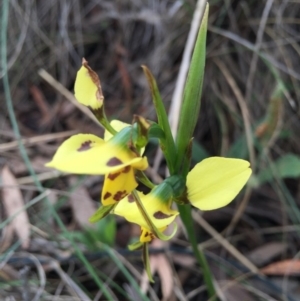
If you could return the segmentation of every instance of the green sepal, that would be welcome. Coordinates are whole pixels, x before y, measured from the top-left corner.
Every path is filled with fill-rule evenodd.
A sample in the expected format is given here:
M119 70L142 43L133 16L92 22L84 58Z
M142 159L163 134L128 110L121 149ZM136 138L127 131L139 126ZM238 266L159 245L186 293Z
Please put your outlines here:
M182 195L185 190L186 185L184 180L181 176L177 175L173 175L164 180L163 182L156 186L155 186L151 192L151 194L160 200L160 202L164 203L167 205L171 205L172 200Z
M175 203L179 205L183 205L190 204L190 201L188 199L187 188L185 185L185 187L181 193L181 194L178 195L173 199Z
M206 40L209 4L206 4L206 8L200 26L191 61L188 75L184 90L182 106L180 112L179 123L176 144L178 152L176 160L175 172L179 172L185 156L197 122L201 103L201 97L204 73L206 52ZM185 177L187 174L181 174ZM188 162L184 164L190 164Z
M132 193L132 194L134 197L139 210L146 222L148 226L150 231L158 238L164 241L171 240L169 239L173 238L176 233L177 229L177 225L178 224L174 223L174 227L173 232L169 236L164 234L158 230L154 224L153 224L144 207L135 189Z
M149 179L143 171L137 170L136 169L136 174L135 172L136 177L138 180L140 182L146 186L147 187L151 189L153 189L155 186Z
M148 278L150 282L154 283L154 282L151 271L150 262L148 246L148 243L144 243L143 246L143 261L145 270L147 274Z
M133 132L133 137L134 141L133 142L136 148L139 149L143 148L147 145L149 138L148 139L149 133L150 123L143 117L138 115L134 115L133 123L136 125L132 129L137 131L135 132Z
M109 141L114 144L126 147L128 147L131 143L133 132L135 130L133 126L127 126L119 132L116 133Z
M171 186L172 190L173 198L176 198L182 195L185 190L186 184L185 186L185 181L182 176L176 175L175 175L168 177L164 182Z
M138 241L134 243L133 243L129 245L128 244L128 249L131 251L139 249L143 247L143 243L139 241Z
M162 128L156 123L152 123L149 130L149 138L156 138L160 140L165 140L166 138L165 134Z
M173 174L175 165L176 153L176 148L169 123L167 114L162 100L158 89L157 84L151 72L146 66L142 66L144 72L148 82L151 91L152 97L156 112L159 126L162 128L165 134L165 140L160 140L162 150L166 159L167 163L169 169L171 174Z
M109 132L113 135L115 135L117 132L111 125L109 121L106 116L105 112L104 103L103 104L100 109L94 109L90 107L88 107L94 115L100 124Z
M97 222L102 219L106 216L113 210L116 205L117 204L114 204L106 206L102 206L89 218L89 222L93 223Z

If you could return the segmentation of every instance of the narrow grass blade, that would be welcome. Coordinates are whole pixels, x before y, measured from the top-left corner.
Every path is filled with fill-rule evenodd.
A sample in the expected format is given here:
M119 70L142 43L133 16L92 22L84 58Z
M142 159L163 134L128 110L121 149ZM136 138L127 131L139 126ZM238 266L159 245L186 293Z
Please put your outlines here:
M183 102L181 110L176 144L178 151L175 169L175 172L179 172L182 163L187 150L197 122L201 103L200 97L201 97L204 73L206 52L206 38L209 6L207 5L202 20L195 46L186 83L184 91Z
M104 249L108 254L113 261L114 261L116 265L120 270L137 293L139 300L146 301L150 301L148 297L142 292L139 286L136 281L126 268L122 262L117 254L118 253L111 248L104 244L101 244L100 247Z

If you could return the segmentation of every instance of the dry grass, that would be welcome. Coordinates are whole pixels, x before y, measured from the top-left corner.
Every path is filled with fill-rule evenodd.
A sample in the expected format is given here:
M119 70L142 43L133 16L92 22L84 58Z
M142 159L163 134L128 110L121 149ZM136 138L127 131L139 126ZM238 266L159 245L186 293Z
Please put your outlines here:
M0 168L7 166L15 178L8 185L2 174L1 185L6 182L6 189L18 190L23 207L16 208L29 216L30 241L28 249L21 249L22 240L14 232L13 224L7 214L5 203L1 201L0 280L0 300L107 300L85 264L80 261L71 241L75 239L78 248L95 268L96 274L113 300L143 300L134 278L138 283L142 273L140 254L127 252L126 245L137 230L117 219L115 240L111 241L98 229L99 242L90 237L95 229L86 230L72 203L72 194L82 195L90 207L98 205L101 181L98 177L77 177L50 172L42 165L50 159L68 131L75 131L102 134L102 130L72 104L66 91L46 82L38 73L42 68L71 93L76 73L84 56L101 78L108 116L130 122L134 112L152 120L155 115L146 81L140 65L147 65L155 76L167 108L171 106L172 97L196 1L127 1L104 1L53 0L49 1L15 0L9 2L8 42L7 46L10 88L15 112L26 149L37 178L47 190L44 194L55 209L65 229L58 223L48 203L39 197L39 190L20 155L16 138L6 111L4 90L0 87L0 101L3 108L0 112ZM195 134L195 141L207 154L246 158L251 161L256 177L244 193L230 206L218 211L206 213L195 219L201 245L205 250L212 268L221 300L300 300L297 288L300 271L298 257L299 241L299 161L288 158L280 167L271 163L291 153L296 156L300 153L299 124L300 74L299 19L300 7L298 1L249 1L210 1L210 12L206 69L201 113ZM167 300L208 300L200 271L196 264L182 232L166 251L162 250L164 264L168 262L176 284ZM150 300L161 300L164 292L160 285L169 285L168 279L156 276L156 283L149 290ZM259 269L273 263L276 275L262 276ZM119 249L119 254L112 253L101 245L101 240ZM271 166L269 181L264 181L259 177L262 171ZM164 175L164 163L159 168L157 177ZM296 271L289 268L286 259L294 264ZM101 226L114 228L114 221ZM193 155L198 160L203 155L199 152ZM277 260L286 263L275 266ZM154 147L150 156L156 156ZM273 93L279 86L279 93ZM0 72L3 79L3 67Z

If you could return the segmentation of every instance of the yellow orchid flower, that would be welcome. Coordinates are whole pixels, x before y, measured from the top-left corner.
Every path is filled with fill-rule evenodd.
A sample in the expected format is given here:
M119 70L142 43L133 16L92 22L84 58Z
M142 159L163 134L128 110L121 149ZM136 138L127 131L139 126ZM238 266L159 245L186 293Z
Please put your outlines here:
M203 160L194 167L188 174L186 183L187 189L187 197L192 205L204 211L217 209L225 206L231 202L247 182L252 172L249 162L241 159L226 158L220 157L212 157Z
M58 149L51 162L47 163L46 166L55 168L62 171L73 173L82 174L105 175L105 180L102 195L102 203L104 206L114 204L122 199L138 186L134 174L134 169L145 170L148 166L147 158L139 156L127 147L126 143L119 138L124 136L122 131L107 141L91 134L81 134L75 135L66 140Z
M74 88L75 93L75 97L79 103L91 108L94 112L98 110L103 106L103 101L104 99L101 87L100 80L98 76L89 66L87 61L83 57L82 62L82 66L77 73Z
M172 198L165 200L161 194L160 196L161 188L157 185L151 192L146 195L140 192L137 192L142 203L146 211L152 222L159 231L162 232L174 221L176 217L179 213L176 211L170 208ZM141 231L140 242L144 243L149 242L154 238L154 235L149 228L149 226L140 211L132 194L129 194L128 196L119 202L116 206L113 211L114 214L124 217L128 221L137 224L141 227Z

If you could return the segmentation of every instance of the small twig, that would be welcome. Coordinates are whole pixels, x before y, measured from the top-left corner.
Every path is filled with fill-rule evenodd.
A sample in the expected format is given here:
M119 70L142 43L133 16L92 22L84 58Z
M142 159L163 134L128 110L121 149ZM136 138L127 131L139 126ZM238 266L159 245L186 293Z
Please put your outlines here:
M40 286L39 287L36 291L34 298L32 298L31 289L28 279L30 269L27 265L23 268L20 270L19 274L21 279L23 283L22 297L24 301L30 301L28 300L36 301L40 300L40 298L44 290L46 283L46 277L45 272L42 266L42 265L37 257L29 253L22 252L17 254L20 255L18 256L25 258L30 258L30 259L34 264L37 270L39 277Z
M255 49L255 45L254 45L245 39L229 31L218 28L213 26L209 26L208 29L212 32L218 34L231 40L236 42L246 48L252 51L256 51ZM288 68L280 62L279 62L272 56L266 53L266 52L259 51L257 52L259 56L267 61L272 65L283 72L290 75L291 76L298 80L300 80L300 73L297 72L292 69Z
M69 275L62 270L58 262L54 260L50 262L50 263L47 267L48 269L52 269L55 270L65 284L66 284L67 288L69 291L73 296L74 297L78 297L79 299L77 300L87 301L91 301L91 300L79 286L71 279Z
M46 142L57 139L72 135L78 132L76 130L72 130L70 131L61 132L59 133L47 134L33 137L21 139L21 143L24 145L30 145L41 142ZM18 147L20 142L16 140L11 142L0 144L0 152L2 152L14 149Z
M252 88L253 84L253 80L258 60L258 53L262 44L263 36L268 17L274 0L268 0L265 6L260 23L255 44L255 52L253 52L252 60L251 61L250 68L247 80L246 87L246 95L245 97L248 102L250 99L250 95Z
M30 299L30 295L28 282L28 278L29 270L30 270L29 266L24 266L19 272L19 276L22 282L22 297L23 301L29 301Z
M232 90L235 95L241 111L245 129L246 140L252 169L254 172L255 168L255 155L253 143L252 138L252 132L250 122L249 112L244 98L234 79L233 78L228 69L223 62L218 59L215 59L215 62L223 74L225 78ZM230 235L230 233L241 217L245 210L250 199L252 189L248 187L245 194L244 198L237 211L227 231L228 235Z
M205 220L204 219L199 213L193 212L193 217L201 226L204 230L208 233L217 241L233 256L238 260L253 273L255 274L259 274L259 269L251 262L241 253L220 234Z
M232 90L236 98L241 111L244 124L247 144L252 169L254 169L255 165L255 156L254 149L252 141L252 134L250 120L249 111L247 107L246 102L243 96L234 79L226 66L222 61L217 58L214 61L221 71Z
M226 236L230 236L233 231L233 230L243 214L244 213L250 199L252 192L252 188L249 186L247 186L245 192L244 196L237 209L230 223L225 232L226 234Z
M65 173L55 170L51 170L53 171L50 171L42 173L36 175L36 178L40 181L48 180L51 179L69 175L69 173ZM27 177L18 178L17 181L18 183L23 185L25 184L34 183L35 181L31 176L27 176Z

